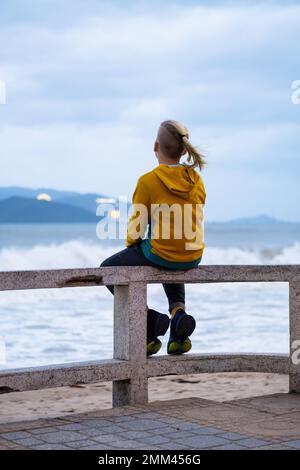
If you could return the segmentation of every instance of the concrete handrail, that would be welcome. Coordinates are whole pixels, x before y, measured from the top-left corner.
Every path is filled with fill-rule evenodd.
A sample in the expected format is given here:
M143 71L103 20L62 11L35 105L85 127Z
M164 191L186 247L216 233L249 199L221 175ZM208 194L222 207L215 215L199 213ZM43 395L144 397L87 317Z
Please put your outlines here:
M300 344L300 265L263 266L259 265L220 265L204 266L186 271L169 271L147 267L123 267L6 272L0 272L0 291L15 290L115 285L114 310L114 358L109 360L85 362L0 371L0 391L29 390L70 385L78 383L94 383L102 381L113 381L113 406L129 404L147 403L148 399L148 377L170 374L184 374L210 372L239 371L289 373L290 381L290 391L300 393L300 366L298 362L297 348ZM236 282L288 282L290 297L290 355L256 354L190 354L178 357L159 356L147 359L146 352L146 308L147 284L163 282L207 283Z

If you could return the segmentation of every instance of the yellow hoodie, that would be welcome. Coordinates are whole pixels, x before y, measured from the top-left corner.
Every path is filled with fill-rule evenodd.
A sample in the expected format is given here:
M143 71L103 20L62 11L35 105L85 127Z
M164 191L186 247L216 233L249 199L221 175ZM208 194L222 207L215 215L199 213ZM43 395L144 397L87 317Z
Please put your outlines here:
M127 247L140 242L142 250L147 259L160 266L173 269L187 269L198 265L205 246L203 232L203 207L205 203L206 194L202 178L198 172L184 165L171 165L160 164L159 166L139 178L133 197L133 214L129 221L127 233ZM143 238L148 227L148 238Z

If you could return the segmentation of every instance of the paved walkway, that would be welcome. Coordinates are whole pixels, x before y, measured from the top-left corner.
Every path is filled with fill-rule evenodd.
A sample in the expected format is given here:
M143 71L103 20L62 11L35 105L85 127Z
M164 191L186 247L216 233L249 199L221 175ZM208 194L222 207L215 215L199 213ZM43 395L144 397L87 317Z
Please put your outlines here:
M196 398L151 403L147 406L127 407L59 418L0 425L0 449L95 449L99 450L122 449L161 450L198 449L300 449L300 395L277 394L272 395L226 402L222 403Z

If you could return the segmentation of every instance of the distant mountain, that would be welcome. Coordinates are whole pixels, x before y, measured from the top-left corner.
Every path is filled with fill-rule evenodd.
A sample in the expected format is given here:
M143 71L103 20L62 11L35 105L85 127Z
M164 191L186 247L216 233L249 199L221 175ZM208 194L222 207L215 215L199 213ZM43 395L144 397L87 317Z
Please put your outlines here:
M97 199L101 198L105 198L105 196L97 194L91 194L78 194L66 196L56 199L56 203L57 202L74 206L82 208L91 212L96 215L96 209L98 205L96 201Z
M0 223L82 223L95 222L99 220L95 215L88 211L79 207L51 201L52 202L42 201L26 197L15 196L0 200Z
M263 214L252 217L247 217L235 219L231 221L232 223L247 224L263 225L268 224L270 224L285 223L273 217Z
M238 218L227 221L216 221L206 222L209 224L225 224L246 225L259 225L280 224L294 224L298 222L295 222L283 221L267 215L263 214L252 217L250 217Z
M103 198L108 198L105 195L97 193L90 193L82 194L78 192L72 191L66 191L56 190L49 188L41 188L35 189L20 187L0 187L0 201L12 197L16 196L30 198L35 199L38 195L42 194L46 194L50 197L52 201L59 203L66 204L82 208L91 212L95 215L97 204L96 199Z

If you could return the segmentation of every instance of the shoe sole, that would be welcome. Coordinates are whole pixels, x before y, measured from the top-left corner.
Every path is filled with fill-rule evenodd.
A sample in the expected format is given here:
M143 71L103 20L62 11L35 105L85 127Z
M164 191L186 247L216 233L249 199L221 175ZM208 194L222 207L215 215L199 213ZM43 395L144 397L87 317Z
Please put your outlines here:
M157 341L153 341L147 344L147 356L151 356L157 353L161 348L162 344L160 340L155 340Z
M180 343L175 341L171 343L168 345L168 349L167 351L169 355L181 355L190 351L192 347L192 344L190 340L188 338L188 342L186 339L183 343Z
M154 332L155 330L155 335L156 337L165 335L169 327L170 321L169 317L165 314L161 314L156 320L155 325Z
M179 319L179 320L176 326L176 335L181 339L179 340L183 341L189 337L194 331L196 326L196 322L194 318L190 315L186 315Z

